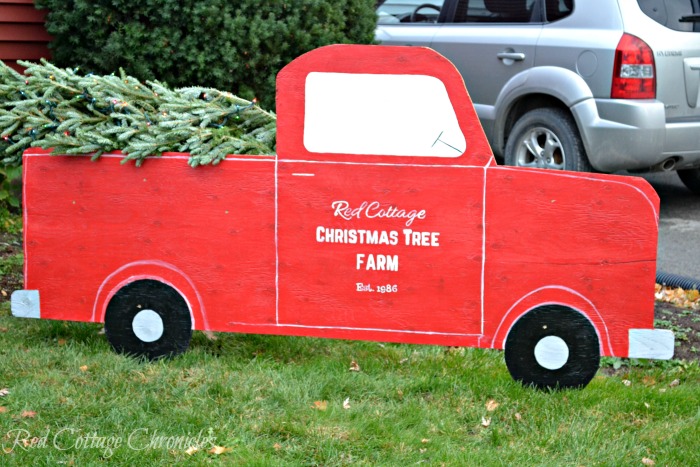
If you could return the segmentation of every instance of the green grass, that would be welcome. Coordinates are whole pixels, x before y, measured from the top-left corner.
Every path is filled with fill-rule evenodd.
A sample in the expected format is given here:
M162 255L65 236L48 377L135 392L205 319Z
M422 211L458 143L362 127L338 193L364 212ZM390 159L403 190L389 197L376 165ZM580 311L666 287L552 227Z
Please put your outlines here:
M697 363L623 368L623 372L609 377L600 373L584 390L549 392L525 388L511 380L499 351L267 336L218 334L216 341L196 332L190 350L176 359L149 363L113 354L98 325L11 318L6 301L0 309L0 387L10 390L0 401L0 465L93 465L107 458L117 465L168 465L185 462L197 465L431 465L641 465L645 457L660 465L700 465L700 370ZM199 440L204 447L191 455L185 451ZM214 445L230 449L220 455L207 452ZM353 360L360 364L361 372L348 371ZM350 408L342 408L348 397Z

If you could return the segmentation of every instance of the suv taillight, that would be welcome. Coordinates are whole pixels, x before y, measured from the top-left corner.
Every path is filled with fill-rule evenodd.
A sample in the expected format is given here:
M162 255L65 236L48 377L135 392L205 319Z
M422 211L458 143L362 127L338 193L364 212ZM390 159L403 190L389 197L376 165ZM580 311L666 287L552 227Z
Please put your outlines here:
M655 98L656 81L655 76L655 65L653 51L644 41L637 37L629 34L623 34L616 49L611 94L611 98L626 99L651 99Z

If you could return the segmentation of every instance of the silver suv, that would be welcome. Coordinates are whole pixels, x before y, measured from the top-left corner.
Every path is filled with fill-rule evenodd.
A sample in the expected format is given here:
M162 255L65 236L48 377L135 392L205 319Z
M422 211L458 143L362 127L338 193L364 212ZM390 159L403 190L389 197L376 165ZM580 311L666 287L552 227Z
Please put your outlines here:
M378 17L377 39L384 44L429 46L450 59L462 74L488 139L496 156L509 165L600 172L677 170L682 182L700 195L700 0L428 0L380 0L377 7ZM420 96L405 96L416 101L416 112L420 119Z

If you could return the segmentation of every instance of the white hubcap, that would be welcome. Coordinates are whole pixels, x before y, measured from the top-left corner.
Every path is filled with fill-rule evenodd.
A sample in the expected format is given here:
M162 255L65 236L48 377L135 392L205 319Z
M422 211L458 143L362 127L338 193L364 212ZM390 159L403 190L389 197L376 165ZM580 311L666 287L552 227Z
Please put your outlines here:
M540 340L535 347L534 352L536 360L540 366L550 370L556 370L561 368L567 363L569 356L569 350L568 346L564 340L556 336L547 336Z
M152 310L147 309L138 312L135 316L132 322L132 328L135 335L143 342L153 342L159 339L163 334L164 327L162 319L159 314Z

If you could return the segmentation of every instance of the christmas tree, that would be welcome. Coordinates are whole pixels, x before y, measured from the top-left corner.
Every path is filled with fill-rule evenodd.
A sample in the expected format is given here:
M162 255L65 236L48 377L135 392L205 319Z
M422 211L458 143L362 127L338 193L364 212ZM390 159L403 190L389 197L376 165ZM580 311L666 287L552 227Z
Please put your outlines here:
M125 161L133 160L139 166L147 156L157 156L169 151L190 153L189 165L217 164L228 154L273 154L275 150L276 118L274 114L263 110L257 104L215 89L195 87L172 89L156 81L141 82L123 72L118 75L82 75L79 70L59 68L45 61L38 64L20 62L26 69L23 76L0 61L0 160L7 165L20 164L22 152L29 147L52 148L54 154L92 154L95 159L107 152L122 151Z

